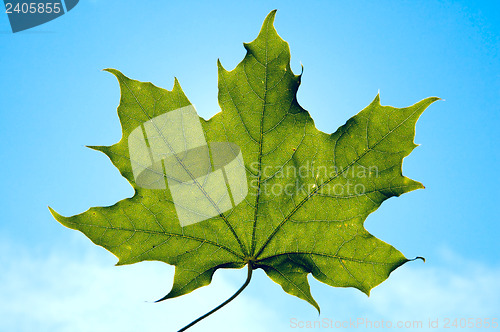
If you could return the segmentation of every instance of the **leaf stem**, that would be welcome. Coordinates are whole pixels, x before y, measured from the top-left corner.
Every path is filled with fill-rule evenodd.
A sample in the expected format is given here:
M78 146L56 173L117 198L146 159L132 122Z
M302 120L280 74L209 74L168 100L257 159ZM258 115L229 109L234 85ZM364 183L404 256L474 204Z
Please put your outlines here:
M186 331L186 330L207 317L214 313L236 298L248 285L250 282L252 274L252 270L253 270L251 261L249 261L248 264L248 271L247 278L245 282L231 297L221 304L209 312L201 316L184 327L179 330L178 332Z

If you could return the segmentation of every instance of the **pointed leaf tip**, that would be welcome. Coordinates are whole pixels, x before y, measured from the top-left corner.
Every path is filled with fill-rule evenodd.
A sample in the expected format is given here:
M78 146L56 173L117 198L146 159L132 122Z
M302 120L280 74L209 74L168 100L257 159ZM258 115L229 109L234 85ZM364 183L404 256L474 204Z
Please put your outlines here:
M116 69L110 68L105 68L107 69L103 69L103 71L108 72L115 76L118 80L121 78L126 78L126 76L120 71Z
M217 59L217 66L220 73L221 71L225 73L227 73L227 71L222 64L220 60L221 59ZM249 45L245 43L244 44L246 49L246 45ZM248 52L248 49L247 50Z
M272 11L266 16L261 29L261 32L267 30L270 25L274 30L274 22L277 10L276 9Z
M54 214L58 214L54 211L56 210L54 210L49 206L47 206L51 214L54 216Z
M177 89L183 90L181 88L181 87L180 83L177 77L174 76L174 82L172 90L173 91Z
M49 206L48 207L48 208L51 214L54 218L55 219L59 222L61 222L61 221L64 217L58 213L53 209Z
M265 21L269 21L269 23L273 24L276 15L277 9L272 10L267 16L266 15Z

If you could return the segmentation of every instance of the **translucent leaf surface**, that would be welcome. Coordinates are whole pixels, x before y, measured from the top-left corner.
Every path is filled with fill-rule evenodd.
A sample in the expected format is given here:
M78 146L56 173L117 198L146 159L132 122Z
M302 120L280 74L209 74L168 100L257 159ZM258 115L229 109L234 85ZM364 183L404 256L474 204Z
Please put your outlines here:
M307 276L310 272L317 280L335 287L355 287L367 294L395 269L408 261L398 250L368 233L363 226L364 220L387 199L423 187L423 185L402 175L402 161L416 146L413 141L416 121L424 110L439 98L427 98L407 108L382 107L378 95L371 103L332 134L319 132L308 112L297 103L296 95L301 79L291 71L289 45L279 37L273 25L275 14L274 10L267 17L257 38L244 46L248 53L233 71L226 71L219 61L219 103L222 111L207 121L199 117L176 80L172 91L130 79L115 69L107 69L118 78L121 94L118 111L123 133L122 139L116 145L91 147L105 153L135 189L134 196L107 207L95 207L73 217L63 217L51 209L52 214L62 225L81 231L96 244L105 248L118 257L118 264L130 264L146 260L159 260L176 266L173 289L163 299L183 295L209 283L217 268L240 268L251 262L253 269L261 268L288 293L305 300L320 310L310 291Z

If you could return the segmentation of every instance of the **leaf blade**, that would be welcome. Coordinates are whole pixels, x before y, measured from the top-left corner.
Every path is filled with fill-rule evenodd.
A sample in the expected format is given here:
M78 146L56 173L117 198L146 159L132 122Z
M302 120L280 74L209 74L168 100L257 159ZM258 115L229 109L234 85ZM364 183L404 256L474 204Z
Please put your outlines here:
M118 265L150 260L159 260L176 266L174 284L171 290L162 300L183 295L210 283L215 271L220 268L240 268L247 264L254 268L261 268L288 293L307 301L319 311L319 306L311 295L307 276L310 272L317 280L332 286L357 288L367 294L400 266L409 261L394 247L374 237L364 229L364 220L386 200L424 186L402 175L403 160L417 146L413 143L416 122L424 110L439 98L431 97L405 108L381 106L379 94L371 103L331 135L318 130L308 112L299 105L296 97L302 75L295 75L290 69L290 46L277 34L274 24L276 10L266 16L257 39L244 45L247 52L243 60L231 71L226 71L218 60L218 97L221 111L209 120L199 119L205 141L210 142L229 142L241 148L248 186L248 195L236 207L230 191L233 208L224 213L218 208L220 201L212 200L205 191L203 183L194 182L219 213L215 216L188 226L180 224L163 161L164 190L148 189L137 184L127 141L134 130L148 122L162 115L191 105L176 79L171 91L130 79L115 69L105 69L119 80L121 95L118 110L123 136L119 142L111 146L96 146L90 147L106 154L135 190L134 196L123 200L110 207L97 207L75 216L65 217L50 209L55 219L65 226L82 232L96 244L105 248L119 258ZM164 132L156 128L156 134L162 136Z

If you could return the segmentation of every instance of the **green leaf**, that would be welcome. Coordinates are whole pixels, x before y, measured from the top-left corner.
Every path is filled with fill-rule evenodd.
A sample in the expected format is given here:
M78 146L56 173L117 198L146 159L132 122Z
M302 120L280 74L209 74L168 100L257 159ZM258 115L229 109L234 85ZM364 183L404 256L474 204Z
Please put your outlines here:
M222 111L207 121L199 117L204 138L211 148L205 161L197 161L208 149L173 161L179 168L176 177L193 180L206 161L213 172L223 168L217 164L212 142L228 142L241 149L244 171L240 185L247 189L239 191L228 182L229 173L224 175L229 194L223 197L233 208L227 209L209 192L211 187L197 180L183 198L199 191L208 203L203 209L216 211L215 215L202 221L183 224L179 205L175 203L178 188L172 186L175 177L168 175L166 157L151 156L151 160L157 157L164 161L142 167L147 176L140 181L135 173L140 165L130 144L138 127L148 140L147 147L154 151L154 136L171 149L175 144L153 120L164 114L192 107L176 79L172 91L130 79L115 69L106 69L118 79L122 95L118 111L123 133L122 139L114 145L90 147L106 154L135 190L135 195L108 207L95 207L73 217L64 217L50 209L55 218L64 226L81 231L96 244L105 248L118 257L118 265L150 260L162 261L176 266L173 289L163 299L183 295L210 283L213 273L220 268L241 268L250 262L254 269L260 268L286 292L307 301L319 310L319 306L311 295L307 277L310 272L319 281L335 287L355 287L367 294L396 268L409 261L398 250L368 233L363 226L365 218L387 199L423 187L423 185L402 175L402 161L416 146L413 141L416 121L425 109L438 98L427 98L407 108L382 107L378 96L362 111L350 119L333 134L326 134L318 130L310 116L297 102L296 95L301 75L295 75L290 68L290 53L288 44L279 37L273 25L275 14L275 10L266 17L258 37L252 42L244 45L248 53L233 71L226 71L219 61L219 103ZM190 137L197 127L193 125L182 131L182 143L190 145Z

